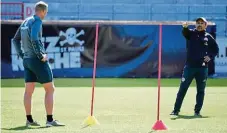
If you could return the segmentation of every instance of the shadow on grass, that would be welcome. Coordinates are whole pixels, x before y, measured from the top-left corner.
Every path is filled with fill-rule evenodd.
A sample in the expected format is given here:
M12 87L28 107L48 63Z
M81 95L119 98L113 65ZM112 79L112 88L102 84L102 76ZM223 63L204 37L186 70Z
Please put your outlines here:
M37 127L33 127L21 126L17 126L19 127L9 128L0 128L3 130L7 130L18 131L23 130L36 129L49 128L45 126Z
M198 119L207 118L211 118L208 116L202 116L188 115L180 115L176 116L172 116L172 118L170 118L171 120L184 119Z
M81 129L84 129L92 126L86 125L84 125L86 126L81 127Z

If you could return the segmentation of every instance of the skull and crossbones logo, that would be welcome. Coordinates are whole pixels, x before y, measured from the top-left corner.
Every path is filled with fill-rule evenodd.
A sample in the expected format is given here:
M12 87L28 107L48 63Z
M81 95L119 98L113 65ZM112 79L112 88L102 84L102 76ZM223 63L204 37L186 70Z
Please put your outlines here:
M84 30L81 30L78 34L77 31L75 28L68 28L65 33L62 31L60 31L59 35L60 37L63 36L67 39L64 40L59 42L61 46L63 46L68 43L70 45L75 45L75 43L79 44L80 46L84 44L84 40L80 41L82 40L77 39L77 37L78 37L85 34Z

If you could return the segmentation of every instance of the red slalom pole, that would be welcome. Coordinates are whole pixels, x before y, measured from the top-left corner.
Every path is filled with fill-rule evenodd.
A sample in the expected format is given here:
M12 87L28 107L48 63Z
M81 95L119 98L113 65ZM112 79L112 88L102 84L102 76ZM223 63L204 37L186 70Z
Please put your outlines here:
M161 79L161 65L162 61L161 63L162 59L162 55L161 57L162 53L162 25L160 25L159 28L159 45L158 60L158 97L157 112L157 121L161 120L160 119L160 93Z
M161 79L161 66L162 56L161 58L162 52L162 24L160 24L159 27L159 43L158 58L158 96L157 111L157 120L153 127L151 128L154 130L166 130L167 128L164 124L160 119L160 95Z
M97 55L98 38L99 29L99 25L97 22L96 26L95 43L94 58L93 74L92 85L92 93L91 108L91 116L93 116L93 112L94 102L94 92L95 84L96 70Z
M93 115L94 102L95 82L96 74L96 70L97 54L98 38L99 34L98 36L99 30L99 25L97 22L96 26L95 39L95 44L94 57L94 61L93 72L92 87L92 94L91 105L90 116L89 116L85 119L83 123L84 127L90 126L98 124L99 126L99 123Z

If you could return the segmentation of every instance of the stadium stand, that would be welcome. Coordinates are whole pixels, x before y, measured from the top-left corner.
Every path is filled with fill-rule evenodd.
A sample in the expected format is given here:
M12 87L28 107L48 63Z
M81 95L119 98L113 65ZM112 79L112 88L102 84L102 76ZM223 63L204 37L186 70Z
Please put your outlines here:
M67 19L74 20L133 20L144 20L171 21L175 21L180 20L184 21L193 20L199 16L204 16L210 21L217 23L217 36L227 36L227 0L178 0L94 0L43 0L49 3L49 11L47 19L52 20L63 20ZM1 13L2 11L2 19L24 19L20 14L21 12L23 15L23 6L17 5L10 5L2 4ZM25 4L28 3L34 3L39 0L2 0L2 2L21 2ZM12 14L13 15L4 15L5 12Z

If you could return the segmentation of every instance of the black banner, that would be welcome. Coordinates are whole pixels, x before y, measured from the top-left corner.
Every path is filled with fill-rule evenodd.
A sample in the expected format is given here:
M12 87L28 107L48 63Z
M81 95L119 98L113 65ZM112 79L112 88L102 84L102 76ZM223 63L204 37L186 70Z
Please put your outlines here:
M97 77L157 77L158 67L158 49L159 25L101 25L99 28L98 51L97 58ZM42 41L45 46L53 72L55 77L92 77L94 55L95 33L95 25L60 25L57 24L53 25L43 25L43 36ZM185 40L181 34L182 25L163 25L163 32L162 36L163 40L162 48L162 77L180 77L182 72L186 55L185 45ZM17 55L11 41L19 25L17 24L2 24L2 38L1 42L2 48L2 78L23 77L23 66L22 61ZM214 26L209 26L207 29L211 31Z

